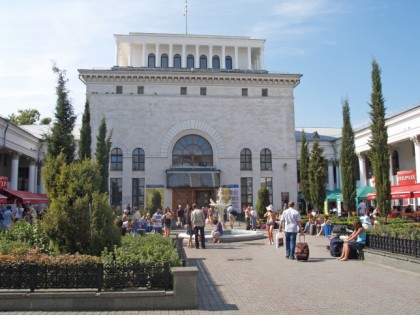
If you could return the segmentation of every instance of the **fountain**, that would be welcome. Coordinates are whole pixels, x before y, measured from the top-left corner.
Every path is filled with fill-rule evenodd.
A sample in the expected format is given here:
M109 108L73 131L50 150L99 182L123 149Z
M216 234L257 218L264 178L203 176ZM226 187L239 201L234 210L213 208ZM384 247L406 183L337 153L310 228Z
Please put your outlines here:
M222 188L219 188L218 193L217 192L218 198L216 202L214 202L210 197L210 206L214 206L217 209L218 219L219 222L223 222L223 228L226 229L225 223L223 219L224 211L224 210L227 206L231 205L231 200L228 201L228 203L225 203L223 199L223 197Z

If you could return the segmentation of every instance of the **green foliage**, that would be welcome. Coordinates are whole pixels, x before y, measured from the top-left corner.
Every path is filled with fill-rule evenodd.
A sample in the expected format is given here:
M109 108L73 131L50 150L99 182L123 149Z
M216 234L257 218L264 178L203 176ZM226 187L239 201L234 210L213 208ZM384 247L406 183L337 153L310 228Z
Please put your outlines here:
M13 114L9 115L9 118L12 123L19 125L29 125L34 124L38 121L40 117L40 112L36 109L29 109L21 110L22 109L18 110L18 115Z
M357 157L355 151L354 133L350 119L350 112L348 99L344 99L342 102L343 126L342 131L342 135L340 157L340 166L342 182L342 193L344 210L348 211L349 215L351 211L356 210L356 180L355 167L357 164Z
M112 213L112 209L109 203L109 199L107 194L105 193L94 192L92 196L92 236L90 248L90 253L94 255L100 255L101 252L105 247L115 245L120 245L121 239L121 234L120 229L116 226L114 221L115 219Z
M269 191L268 190L265 186L261 186L259 190L258 191L258 198L256 208L257 213L259 218L262 218L264 215L266 211L266 207L270 205Z
M326 184L327 176L326 161L323 155L323 149L319 145L319 139L316 139L313 145L310 157L309 172L308 170L309 178L311 201L311 203L314 207L314 209L318 209L321 213L324 207L324 203L326 196Z
M159 191L157 190L155 190L151 199L151 203L150 208L152 211L153 214L157 209L162 209L162 202L161 204L162 197Z
M381 73L379 66L374 59L372 62L372 88L370 108L371 108L370 114L371 122L370 131L371 129L371 137L368 143L371 149L369 152L369 158L371 162L375 178L376 200L376 205L380 212L387 215L391 207L389 171L389 158L388 137L387 128L385 124L385 112L384 99L382 94Z
M52 121L53 120L49 117L44 117L46 118L43 118L40 120L40 124L43 125L49 125Z
M173 242L170 238L166 238L158 234L151 234L144 237L134 237L131 235L127 235L123 238L121 247L114 247L114 251L110 251L106 247L103 251L101 257L103 263L108 265L113 263L113 262L125 264L155 264L163 267L164 262L168 261L171 267L181 266L181 262L179 258Z
M393 237L405 239L420 240L420 224L394 223L390 224L383 224L378 228L368 229L367 232L368 234Z
M58 76L56 89L57 99L55 110L55 120L50 134L46 135L48 146L48 155L54 157L58 156L63 151L65 158L67 164L73 161L75 156L75 143L73 133L76 117L74 114L73 108L69 100L68 91L66 87L67 80L65 71L61 70L54 65L53 70Z
M305 202L305 213L308 213L308 205L310 202L310 192L309 173L309 169L310 157L308 148L308 144L306 140L306 135L303 129L302 131L301 136L301 151L299 163L300 186L303 198Z
M100 259L99 257L84 255L77 254L73 255L48 255L37 251L33 249L28 251L25 255L0 255L0 265L5 263L22 264L26 264L33 263L41 265L56 265L75 266L79 266L95 264L100 263Z
M97 137L95 156L97 163L98 163L101 176L101 180L100 191L106 193L104 192L108 192L108 186L109 164L109 157L111 145L112 130L107 139L106 135L107 133L106 121L104 117L103 117L100 124Z
M82 126L80 130L79 152L79 160L82 160L87 158L90 159L91 157L91 144L92 140L91 137L90 116L90 110L89 101L87 100L85 104L85 107L82 119Z

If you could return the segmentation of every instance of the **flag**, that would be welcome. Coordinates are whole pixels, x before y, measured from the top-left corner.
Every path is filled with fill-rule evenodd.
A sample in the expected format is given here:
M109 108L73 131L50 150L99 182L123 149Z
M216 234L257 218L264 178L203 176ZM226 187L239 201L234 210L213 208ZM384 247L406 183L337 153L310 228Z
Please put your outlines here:
M186 16L187 16L188 13L187 0L185 2L184 12L183 15Z

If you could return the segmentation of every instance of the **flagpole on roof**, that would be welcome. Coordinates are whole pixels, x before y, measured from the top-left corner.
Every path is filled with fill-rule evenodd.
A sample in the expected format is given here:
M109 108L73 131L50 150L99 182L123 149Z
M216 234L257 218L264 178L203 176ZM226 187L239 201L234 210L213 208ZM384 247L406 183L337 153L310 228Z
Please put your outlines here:
M187 0L185 2L184 14L185 18L185 33L188 34L188 7Z

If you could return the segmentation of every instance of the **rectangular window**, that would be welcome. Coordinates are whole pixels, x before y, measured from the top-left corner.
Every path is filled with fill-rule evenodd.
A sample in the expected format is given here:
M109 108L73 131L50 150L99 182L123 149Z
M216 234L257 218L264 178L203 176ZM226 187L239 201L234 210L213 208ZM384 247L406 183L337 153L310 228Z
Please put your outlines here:
M117 207L122 207L122 178L110 178L110 197L111 205Z
M116 94L122 94L123 92L123 87L121 86L116 86Z
M206 92L206 87L201 87L200 90L200 95L204 96L207 95Z
M269 193L269 195L270 203L273 204L273 190L272 177L262 177L261 180L261 187L266 187L268 189Z
M241 177L241 208L243 208L253 204L253 188L252 177Z
M248 89L246 88L242 88L242 96L248 96Z
M268 95L268 89L262 89L262 97L267 97Z
M137 89L137 94L144 94L144 86L138 86Z
M187 95L187 87L181 87L180 90L180 94L183 95Z
M140 208L144 208L145 204L144 200L145 190L145 179L143 178L132 178L132 205Z

